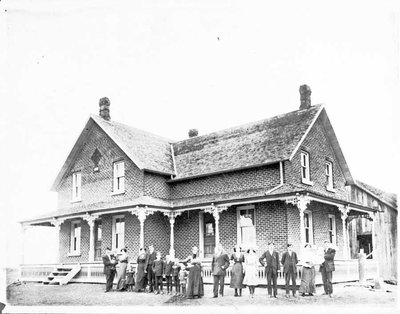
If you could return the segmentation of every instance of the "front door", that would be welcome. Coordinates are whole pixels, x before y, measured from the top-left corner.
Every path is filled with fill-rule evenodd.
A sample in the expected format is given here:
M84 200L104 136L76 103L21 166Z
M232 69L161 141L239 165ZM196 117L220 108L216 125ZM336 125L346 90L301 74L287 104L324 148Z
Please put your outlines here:
M95 223L95 260L101 260L102 258L102 221L100 220L96 220Z
M203 229L204 231L204 256L205 258L212 257L214 253L215 245L215 221L213 215L209 213L204 213L203 221L204 221Z

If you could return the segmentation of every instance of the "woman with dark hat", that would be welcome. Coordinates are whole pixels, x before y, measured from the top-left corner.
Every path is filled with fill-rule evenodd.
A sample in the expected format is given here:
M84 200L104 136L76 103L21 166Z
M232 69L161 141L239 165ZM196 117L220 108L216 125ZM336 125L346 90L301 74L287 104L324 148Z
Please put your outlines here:
M144 249L140 247L139 254L137 260L137 267L136 276L135 291L138 292L144 292L146 287L147 282L145 270L146 258L146 253Z
M198 248L193 246L192 250L192 254L183 262L187 265L186 267L189 271L187 289L187 296L190 300L195 297L201 298L204 294L204 287L202 278L201 273L201 261L198 255Z

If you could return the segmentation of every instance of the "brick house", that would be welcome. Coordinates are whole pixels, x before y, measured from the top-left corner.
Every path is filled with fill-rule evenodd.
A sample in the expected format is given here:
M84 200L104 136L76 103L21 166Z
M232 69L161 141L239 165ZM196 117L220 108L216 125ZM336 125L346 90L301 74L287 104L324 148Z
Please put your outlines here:
M180 141L174 141L110 120L108 98L100 99L100 115L91 115L53 184L52 189L58 193L58 208L55 212L22 222L23 226L34 225L55 226L59 231L59 263L92 263L100 260L106 246L114 249L127 248L131 257L136 258L139 248L152 244L165 255L169 253L184 259L190 252L192 246L198 246L202 257L206 260L210 258L217 242L230 252L235 244L256 245L260 255L267 247L268 241L274 241L278 251L282 254L287 243L292 243L299 254L307 242L320 247L326 239L337 247L337 259L350 260L349 217L374 217L379 209L351 198L351 188L358 185L352 177L325 109L322 105L311 106L309 86L303 85L300 89L301 104L299 109L279 116L200 136L196 135Z

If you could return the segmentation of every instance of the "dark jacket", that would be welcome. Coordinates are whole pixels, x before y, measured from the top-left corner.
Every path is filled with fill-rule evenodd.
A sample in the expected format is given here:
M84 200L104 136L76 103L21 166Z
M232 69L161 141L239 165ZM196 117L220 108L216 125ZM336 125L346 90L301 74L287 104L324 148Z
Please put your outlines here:
M259 262L266 268L266 271L271 270L275 273L280 269L279 258L279 254L275 251L274 250L271 256L271 252L267 251L263 253L263 255L259 258ZM266 259L266 263L264 262L264 258Z
M153 263L152 268L155 276L161 276L165 273L163 273L164 268L164 264L163 260L154 260Z
M222 254L218 256L214 255L212 261L212 274L215 275L226 275L226 270L229 266L229 258L227 254Z
M179 274L181 267L178 265L173 265L172 270L172 275L175 276L179 276Z
M152 267L154 260L156 260L156 253L154 250L152 253L147 253L146 255L146 259L145 268L147 271L148 267Z
M292 266L292 268L296 274L297 265L298 261L296 252L292 252L291 257L288 252L285 252L282 256L281 263L283 266L283 271L284 273L288 273L290 270L290 266Z
M320 265L320 267L319 271L323 271L325 268L325 271L330 272L335 271L334 258L336 252L334 249L330 248L329 248L325 251L324 256L325 261Z
M171 276L172 274L172 269L173 271L172 267L174 263L171 261L167 262L166 260L164 263L164 267L163 272L165 275L166 276Z
M110 259L108 255L103 255L102 258L104 266L104 270L103 271L105 275L110 275L111 273L116 271L116 269L115 264L117 263L112 263L112 260L115 261L115 259Z

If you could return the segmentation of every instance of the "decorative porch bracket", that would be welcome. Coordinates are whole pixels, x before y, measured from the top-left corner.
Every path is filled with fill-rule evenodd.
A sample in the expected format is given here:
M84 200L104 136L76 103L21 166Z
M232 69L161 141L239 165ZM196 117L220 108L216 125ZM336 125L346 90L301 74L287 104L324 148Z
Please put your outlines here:
M211 205L212 206L207 206L200 209L204 210L204 212L209 213L210 213L213 215L215 222L215 237L216 245L217 247L220 243L219 234L219 223L220 213L228 209L228 206L222 205L214 206L213 202Z
M169 218L170 226L170 250L169 255L170 255L173 260L175 256L174 243L174 228L175 218L184 212L182 211L170 211L168 212L163 212L163 214Z
M140 248L144 248L144 223L146 219L147 216L154 213L154 210L152 209L148 209L148 207L147 206L143 207L136 206L136 208L132 209L131 212L132 215L136 215L138 217L140 224Z
M93 262L95 257L95 229L94 231L95 220L99 218L99 216L97 215L91 215L87 213L81 218L87 222L90 228L89 248L89 262Z
M346 221L348 217L348 215L350 211L350 207L347 205L339 205L338 208L341 214L342 223L343 243L343 258L345 259L349 259L349 249L348 234Z
M304 195L296 194L296 196L287 200L286 201L287 204L291 204L297 207L299 211L300 219L300 251L303 251L306 240L305 228L304 221L304 212L307 208L307 207L311 200L308 194Z

